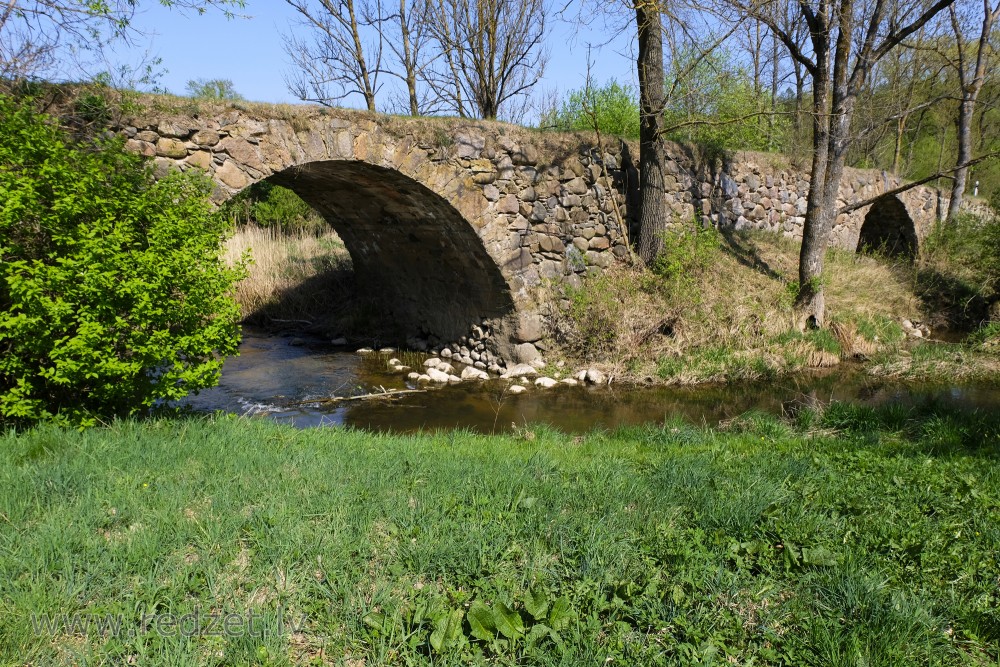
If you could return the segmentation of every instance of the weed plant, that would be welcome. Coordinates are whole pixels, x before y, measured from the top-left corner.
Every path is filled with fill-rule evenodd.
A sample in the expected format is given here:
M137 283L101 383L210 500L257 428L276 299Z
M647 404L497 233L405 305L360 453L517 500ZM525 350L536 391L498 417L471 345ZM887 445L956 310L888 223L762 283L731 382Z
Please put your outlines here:
M536 426L499 438L456 432L401 436L332 429L298 431L268 422L223 418L119 424L81 432L44 427L0 438L0 664L285 665L526 665L992 665L1000 658L1000 469L997 465L1000 425L996 415L951 412L931 405L913 409L834 405L800 410L792 423L752 412L713 430L681 422L574 437ZM228 635L190 632L195 613L254 615L256 626L237 623ZM93 622L109 615L122 619L116 632ZM188 632L159 620L186 617Z

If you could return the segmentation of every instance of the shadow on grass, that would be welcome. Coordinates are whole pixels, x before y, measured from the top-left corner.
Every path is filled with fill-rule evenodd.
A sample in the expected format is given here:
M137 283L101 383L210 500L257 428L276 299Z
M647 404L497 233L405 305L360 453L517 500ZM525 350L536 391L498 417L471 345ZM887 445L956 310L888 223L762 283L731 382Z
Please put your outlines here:
M773 269L760 255L757 247L748 236L736 230L725 228L719 229L722 242L722 249L744 266L774 280L785 282L785 278Z
M989 302L976 286L954 275L949 275L933 269L924 268L917 271L916 278L916 293L923 304L925 312L934 313L937 317L945 320L950 328L965 333L972 331L989 319Z
M390 315L381 308L377 299L364 293L358 284L354 271L347 268L327 270L279 292L276 297L248 315L243 322L271 331L294 330L317 335L346 336L351 340L366 341L390 341L399 339L403 333L394 323Z

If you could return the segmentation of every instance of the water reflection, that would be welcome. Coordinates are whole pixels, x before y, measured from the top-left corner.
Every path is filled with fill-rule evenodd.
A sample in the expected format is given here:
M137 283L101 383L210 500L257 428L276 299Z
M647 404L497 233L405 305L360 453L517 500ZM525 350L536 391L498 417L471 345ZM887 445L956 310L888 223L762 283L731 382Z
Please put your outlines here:
M833 400L862 402L870 404L936 402L969 408L996 409L1000 406L1000 390L992 386L912 386L873 380L846 366L814 375L798 375L767 384L700 387L559 387L548 390L534 389L516 396L505 393L500 382L465 383L402 396L390 401L359 401L335 404L312 404L309 400L408 387L404 377L385 372L385 356L364 357L324 345L247 331L238 357L226 360L221 385L186 401L195 410L220 410L244 414L261 414L302 427L340 424L369 429L407 432L451 428L466 428L486 433L503 431L525 423L548 423L563 431L579 432L652 422L659 423L676 416L699 424L713 425L752 409L781 414ZM415 365L419 358L397 355Z

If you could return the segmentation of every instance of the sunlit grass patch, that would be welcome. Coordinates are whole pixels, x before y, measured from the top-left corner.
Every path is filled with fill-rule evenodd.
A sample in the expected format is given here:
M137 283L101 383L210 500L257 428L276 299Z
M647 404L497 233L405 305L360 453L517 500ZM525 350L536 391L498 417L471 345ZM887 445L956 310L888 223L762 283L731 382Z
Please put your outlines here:
M231 419L124 423L80 433L47 428L0 437L0 663L138 662L145 665L286 664L691 664L695 660L764 664L855 664L861 655L872 664L991 664L1000 646L998 524L1000 422L995 415L955 412L932 406L871 408L836 404L801 412L793 422L750 412L711 430L680 422L572 437L532 424L501 438L454 432L407 436L329 429L298 431L266 422ZM229 635L167 636L138 618L218 612L255 620L258 635L240 625ZM96 628L35 634L32 614L120 615L128 633L113 636Z

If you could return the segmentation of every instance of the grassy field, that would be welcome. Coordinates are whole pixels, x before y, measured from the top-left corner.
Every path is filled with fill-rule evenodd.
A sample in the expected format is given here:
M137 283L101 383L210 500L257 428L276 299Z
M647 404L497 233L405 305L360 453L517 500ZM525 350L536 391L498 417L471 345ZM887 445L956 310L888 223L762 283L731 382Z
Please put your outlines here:
M124 423L81 432L44 428L0 437L0 665L369 665L441 664L680 665L997 665L1000 642L1000 416L832 405L822 413L801 412L794 423L749 414L713 431L681 424L572 437L537 426L500 438L456 432L410 436L379 435L335 429L295 430L270 423L226 418Z

